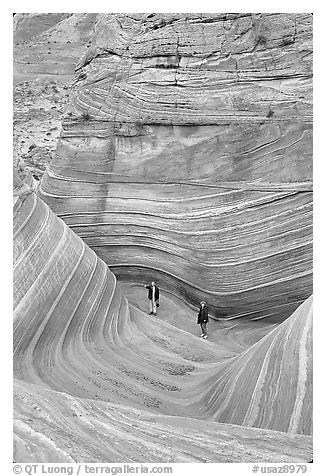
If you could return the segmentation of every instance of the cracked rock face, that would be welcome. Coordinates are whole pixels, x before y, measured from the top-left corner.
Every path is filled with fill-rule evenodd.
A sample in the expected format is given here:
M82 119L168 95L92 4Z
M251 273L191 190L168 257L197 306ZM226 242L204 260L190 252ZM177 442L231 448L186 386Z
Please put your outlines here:
M40 195L51 207L111 268L119 279L142 282L154 277L160 286L193 304L204 298L209 304L212 314L218 317L266 317L282 320L290 315L312 292L312 34L312 16L308 14L126 14L97 16L91 45L76 67L76 90L63 122L63 129L54 159L41 184Z

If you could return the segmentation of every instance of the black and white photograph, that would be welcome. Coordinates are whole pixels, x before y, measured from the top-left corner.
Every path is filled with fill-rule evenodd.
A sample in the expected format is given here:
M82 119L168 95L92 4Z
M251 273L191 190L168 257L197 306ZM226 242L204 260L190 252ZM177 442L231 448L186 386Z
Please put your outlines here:
M122 472L177 474L174 463L251 463L242 474L277 472L311 474L313 459L313 341L312 334L313 246L313 13L296 12L251 12L244 2L241 13L228 13L228 3L221 4L225 12L195 13L200 4L189 13L138 13L114 13L13 13L13 443L14 474L25 474L33 464L53 464L52 473L78 474L75 463L99 465L116 465Z

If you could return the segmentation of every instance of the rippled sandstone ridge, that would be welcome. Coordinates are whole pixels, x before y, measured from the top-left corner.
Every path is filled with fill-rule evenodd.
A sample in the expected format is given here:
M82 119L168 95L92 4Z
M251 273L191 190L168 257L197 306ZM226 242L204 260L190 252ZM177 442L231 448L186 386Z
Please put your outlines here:
M36 194L30 177L15 182L14 202L14 461L19 462L302 462L312 460L312 127L311 14L141 15L100 15L96 17L92 42L76 68L76 91L65 117L56 154ZM158 318L149 317L144 282L155 278L162 291ZM203 297L208 301L211 316L208 341L199 338L195 307Z
M212 315L220 318L247 317L254 318L269 317L279 321L289 316L312 291L312 68L312 16L308 14L238 14L212 15L178 14L152 15L100 15L94 27L95 31L89 48L76 67L76 91L63 123L63 129L54 159L41 184L40 195L63 220L108 264L119 279L144 282L155 277L159 286L196 305L202 298L208 301Z

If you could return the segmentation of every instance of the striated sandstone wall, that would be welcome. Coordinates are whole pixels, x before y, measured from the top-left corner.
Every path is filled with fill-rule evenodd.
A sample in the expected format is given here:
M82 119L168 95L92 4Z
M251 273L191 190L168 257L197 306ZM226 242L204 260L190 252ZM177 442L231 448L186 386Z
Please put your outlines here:
M76 67L76 91L63 123L63 129L55 157L41 184L40 194L56 213L84 239L111 268L118 278L142 282L155 277L160 286L194 304L203 298L207 300L213 315L220 317L248 316L252 318L268 317L280 320L288 316L312 291L312 185L312 16L308 14L116 14L98 15L91 45Z

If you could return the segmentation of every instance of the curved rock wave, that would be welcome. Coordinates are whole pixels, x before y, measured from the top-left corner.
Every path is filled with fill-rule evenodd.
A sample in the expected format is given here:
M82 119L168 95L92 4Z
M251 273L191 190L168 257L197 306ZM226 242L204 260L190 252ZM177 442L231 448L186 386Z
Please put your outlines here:
M238 344L225 346L203 341L163 320L152 319L136 306L128 303L109 268L94 252L27 187L23 186L17 194L14 206L14 358L16 425L16 459L65 461L101 458L107 449L105 461L117 461L110 431L118 431L121 445L132 432L121 459L128 454L131 461L138 460L133 452L139 435L146 435L142 451L153 461L236 461L248 461L241 448L230 449L232 437L244 442L248 435L253 438L248 447L253 447L257 438L267 438L262 448L249 454L258 460L279 456L300 461L310 458L311 442L309 437L266 431L271 429L306 434L310 432L309 391L302 392L310 381L310 350L307 339L310 334L310 301L299 309L296 314L261 339L261 329L256 333L258 342L252 346L247 343L247 350L241 351ZM219 377L222 371L230 386L242 386L243 392L252 393L253 404L244 399L239 406L240 415L247 403L247 412L240 428L213 423L197 423L197 419L212 419L233 423L235 404L220 417L216 409L222 398L218 393ZM266 359L280 347L288 357L299 351L298 363L271 373L265 388L275 388L276 396L283 399L282 411L292 423L285 429L282 419L266 411L266 405L259 405L260 400L274 402L274 396L261 387L263 376L253 374L253 368L266 373ZM170 442L163 450L159 443L167 434L176 438L176 446L170 455ZM290 376L296 383L289 398L295 399L294 406L285 398ZM192 438L193 454L185 450L195 427L197 436ZM278 351L276 363L286 367L286 361ZM30 444L36 441L41 441L38 452L32 452ZM68 444L69 439L80 443L79 451ZM200 448L205 437L210 442L203 453ZM217 455L213 440L224 450ZM242 375L242 370L247 375L246 384L236 374ZM54 436L62 432L64 436L54 443ZM99 445L97 435L104 433L105 437ZM250 426L261 426L264 430L251 429ZM228 406L229 402L226 394L223 406ZM82 434L88 444L79 442ZM256 388L247 385L256 380ZM236 390L233 398L242 398ZM87 429L90 424L93 429L90 435ZM302 377L306 367L306 377Z
M159 286L184 297L188 301L196 305L203 297L209 304L212 314L220 318L248 317L252 318L271 317L279 321L290 315L302 301L312 293L312 193L308 191L283 190L278 191L207 188L185 184L165 184L109 183L105 184L78 182L55 176L52 171L49 189L47 179L43 180L41 195L58 214L110 267L119 279L144 282L155 276ZM54 196L55 182L60 190L60 196Z
M292 433L312 434L312 297L310 297L285 321L241 354L221 365L217 372L203 383L204 392L200 402L215 421L232 423L241 425L276 429Z

